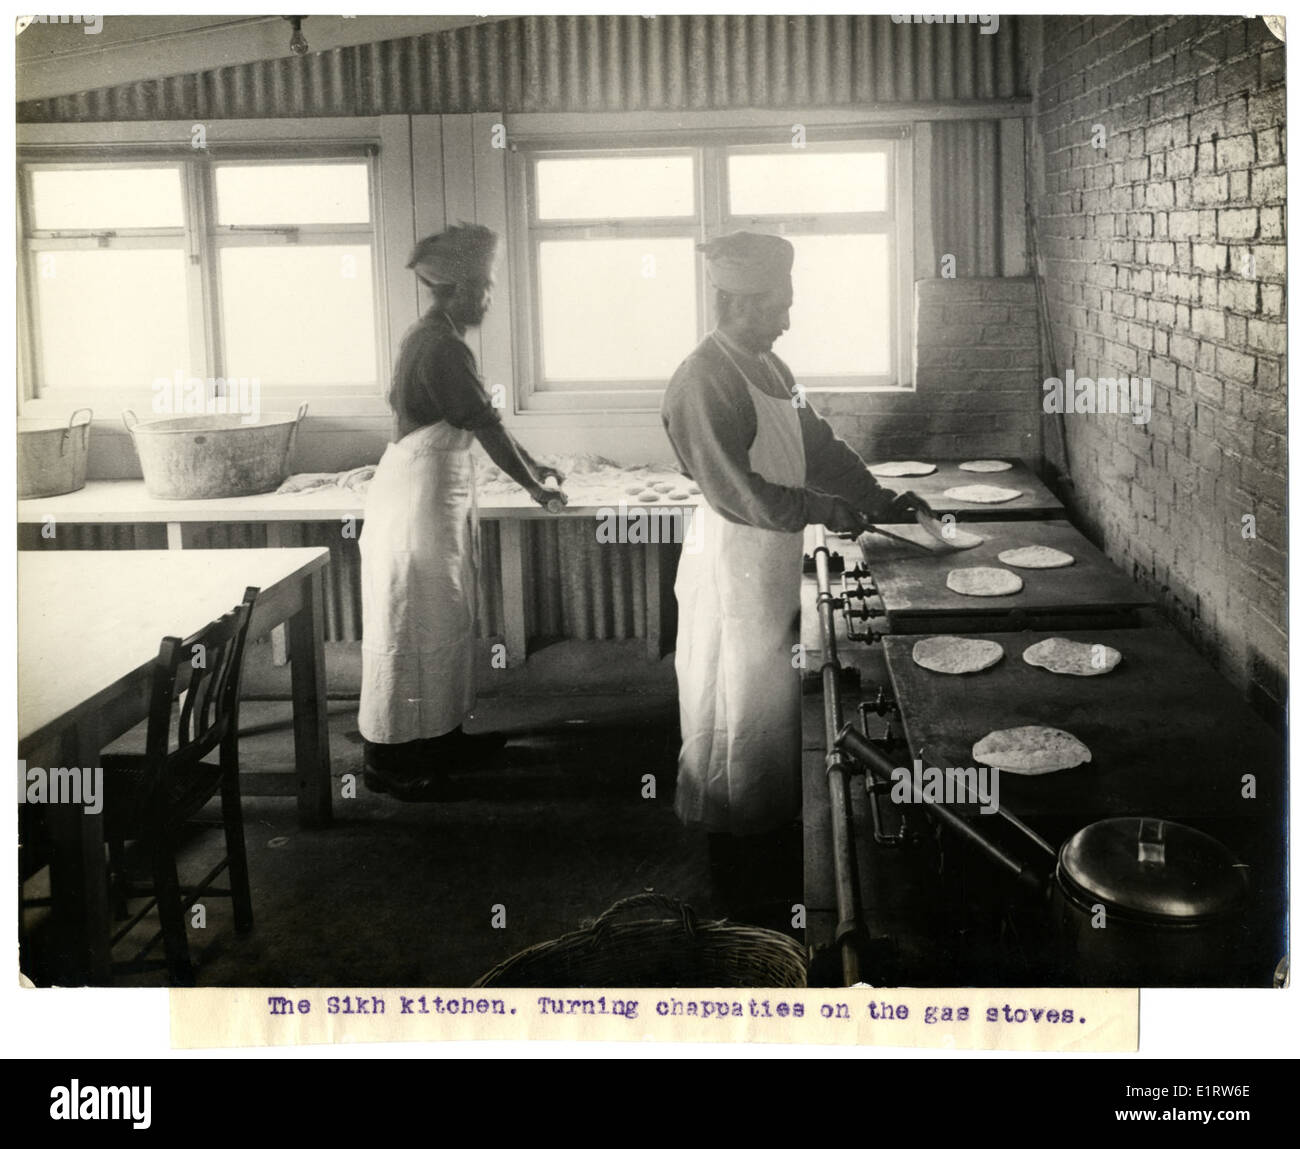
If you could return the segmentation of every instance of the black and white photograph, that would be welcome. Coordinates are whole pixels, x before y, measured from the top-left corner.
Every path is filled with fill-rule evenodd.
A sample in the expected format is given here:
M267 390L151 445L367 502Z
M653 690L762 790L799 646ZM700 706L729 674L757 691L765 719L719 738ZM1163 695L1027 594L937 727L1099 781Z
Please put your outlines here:
M374 993L425 986L429 1002L484 1002L503 990L705 989L1000 988L1257 990L1289 989L1286 20L1262 15L727 14L18 16L15 20L17 959L22 990L205 988Z

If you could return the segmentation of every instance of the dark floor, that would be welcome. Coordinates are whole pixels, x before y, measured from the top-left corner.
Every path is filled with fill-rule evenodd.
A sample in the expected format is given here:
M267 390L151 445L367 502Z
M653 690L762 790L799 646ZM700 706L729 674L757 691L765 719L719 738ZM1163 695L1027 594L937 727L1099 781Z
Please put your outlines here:
M678 740L676 696L662 692L489 697L466 728L502 730L511 740L498 763L458 776L465 796L437 804L408 804L367 791L362 780L355 702L331 702L330 721L335 820L328 829L300 830L293 799L245 797L244 812L256 928L244 937L234 933L227 898L205 898L206 925L189 931L200 986L465 986L517 951L581 927L621 897L649 889L688 902L703 916L756 921L751 905L789 906L801 900L800 861L793 855L751 876L740 906L733 892L712 888L706 835L681 827L672 810ZM286 769L293 762L288 702L243 703L241 753L243 770ZM216 830L191 844L186 863L199 873L220 856L221 836ZM162 973L122 979L124 984L165 984ZM33 956L40 955L40 922L31 929Z

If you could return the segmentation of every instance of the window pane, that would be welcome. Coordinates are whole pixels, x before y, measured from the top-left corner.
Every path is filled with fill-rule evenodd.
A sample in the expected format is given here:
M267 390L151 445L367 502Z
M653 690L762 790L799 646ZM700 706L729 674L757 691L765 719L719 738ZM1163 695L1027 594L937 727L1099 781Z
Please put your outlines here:
M666 381L697 341L694 240L675 238L542 242L539 253L539 282L544 379L579 382L647 380Z
M686 155L544 159L535 166L539 219L598 219L676 217L693 215L695 210L693 157Z
M791 328L773 348L790 366L797 380L801 377L884 374L890 372L894 324L892 275L887 237L882 235L788 236L795 248L793 271L794 304L791 310Z
M790 150L777 154L738 153L728 156L730 212L739 215L792 214L802 215L853 212L879 212L888 210L888 168L886 154L879 151L857 152L801 152Z
M227 376L257 378L264 385L293 384L356 384L376 381L375 319L370 248L365 245L224 248L220 253L222 324Z
M354 163L249 164L216 166L217 224L253 226L366 223L370 220L368 164Z
M98 168L89 169L34 169L31 174L33 225L37 230L73 230L184 227L184 207L180 171L175 168Z
M197 372L200 364L190 364L186 290L186 259L182 250L121 250L98 249L34 253L43 391L68 387L133 387L147 391L157 377L173 378L177 369Z

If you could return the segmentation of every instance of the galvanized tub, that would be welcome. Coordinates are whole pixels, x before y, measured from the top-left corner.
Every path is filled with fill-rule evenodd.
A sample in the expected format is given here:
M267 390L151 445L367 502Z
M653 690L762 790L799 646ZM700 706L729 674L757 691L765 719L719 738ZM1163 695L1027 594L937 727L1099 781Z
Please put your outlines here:
M132 410L123 411L123 421L131 435L138 456L149 496L162 499L208 499L258 494L274 490L288 474L288 467L299 424L308 410L305 402L296 413L270 412L250 421L238 414L205 414L140 421Z
M67 421L50 418L21 418L17 420L17 450L18 472L17 495L19 499L48 497L72 492L85 487L89 434L93 411L87 407L73 412ZM81 414L85 416L84 421L76 421Z

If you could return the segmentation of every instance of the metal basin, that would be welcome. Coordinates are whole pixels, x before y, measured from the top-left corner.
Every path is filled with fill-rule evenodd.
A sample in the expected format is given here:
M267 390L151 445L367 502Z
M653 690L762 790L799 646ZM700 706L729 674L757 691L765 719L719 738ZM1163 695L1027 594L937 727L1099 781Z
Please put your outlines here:
M140 421L131 410L123 412L123 421L131 435L141 466L147 491L152 497L171 500L235 497L272 491L285 479L299 424L308 410L304 402L296 414L271 412L250 421L238 414L205 414Z
M74 411L67 421L50 418L21 418L17 420L17 440L18 474L17 495L19 499L47 497L73 492L85 486L89 435L93 411L87 407ZM86 416L82 422L77 421L80 415Z

